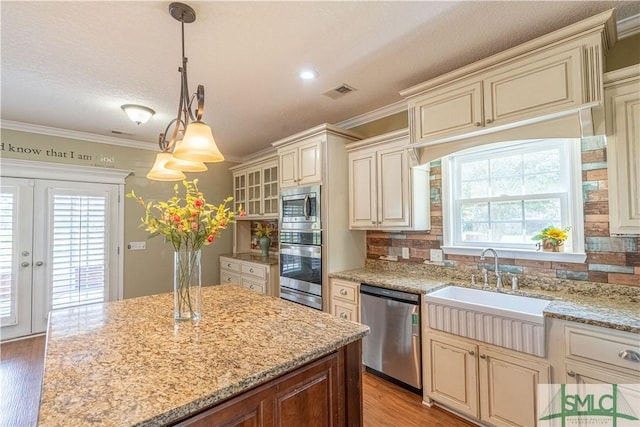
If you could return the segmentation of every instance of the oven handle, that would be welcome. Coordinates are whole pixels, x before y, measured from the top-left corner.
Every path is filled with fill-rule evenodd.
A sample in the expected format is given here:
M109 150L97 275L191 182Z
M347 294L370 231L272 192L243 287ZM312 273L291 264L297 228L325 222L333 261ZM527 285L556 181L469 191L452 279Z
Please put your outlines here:
M307 220L308 221L310 217L310 210L309 198L309 194L306 194L304 198L304 212L305 220Z
M280 253L286 255L301 256L319 259L321 258L321 246L294 245L280 243Z

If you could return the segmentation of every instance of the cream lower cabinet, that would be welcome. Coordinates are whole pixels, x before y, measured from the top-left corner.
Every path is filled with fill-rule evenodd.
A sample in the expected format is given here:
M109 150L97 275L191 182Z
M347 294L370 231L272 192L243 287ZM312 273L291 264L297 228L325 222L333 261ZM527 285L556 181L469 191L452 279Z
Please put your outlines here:
M607 329L590 325L567 322L562 324L564 339L564 371L561 375L566 383L585 384L597 383L612 384L640 384L640 335L632 333Z
M536 415L537 385L550 382L550 365L546 360L452 335L429 330L426 335L424 394L426 403L438 403L463 414L497 426L536 426Z
M238 284L260 293L275 296L279 296L278 267L238 260L234 258L220 257L220 283L227 283Z
M349 178L349 225L351 229L414 230L425 230L430 228L428 167L410 168L408 141L408 130L402 130L348 144Z
M640 234L640 173L637 168L640 161L640 66L637 65L605 74L605 107L607 138L607 153L609 188L610 233L615 234Z
M331 314L344 319L353 321L360 322L360 283L347 281L342 279L330 278L329 282L330 292L330 310Z

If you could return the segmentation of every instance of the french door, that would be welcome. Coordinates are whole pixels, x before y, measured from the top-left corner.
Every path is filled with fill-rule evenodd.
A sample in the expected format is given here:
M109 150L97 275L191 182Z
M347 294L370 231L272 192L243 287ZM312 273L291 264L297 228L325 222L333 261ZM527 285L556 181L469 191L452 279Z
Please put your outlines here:
M119 268L118 232L120 211L119 206L120 187L114 184L3 177L1 182L0 205L0 330L2 340L43 332L46 328L49 311L117 299L120 291L118 284Z

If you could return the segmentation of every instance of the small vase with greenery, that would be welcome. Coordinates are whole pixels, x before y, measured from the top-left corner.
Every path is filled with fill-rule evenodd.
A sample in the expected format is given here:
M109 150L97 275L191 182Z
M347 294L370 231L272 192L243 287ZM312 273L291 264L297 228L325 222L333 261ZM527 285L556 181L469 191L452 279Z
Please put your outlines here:
M268 256L271 243L270 235L274 231L270 225L263 225L258 222L256 230L256 236L258 240L261 250L261 256Z

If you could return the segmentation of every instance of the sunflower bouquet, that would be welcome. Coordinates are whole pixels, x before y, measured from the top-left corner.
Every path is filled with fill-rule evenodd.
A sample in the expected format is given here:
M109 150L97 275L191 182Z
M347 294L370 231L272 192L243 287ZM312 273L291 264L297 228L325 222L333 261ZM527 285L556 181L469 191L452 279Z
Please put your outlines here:
M568 234L571 228L572 227L560 228L553 226L548 226L532 237L532 240L542 241L541 247L545 249L550 249L555 252L557 252L559 247L563 245L568 238Z

